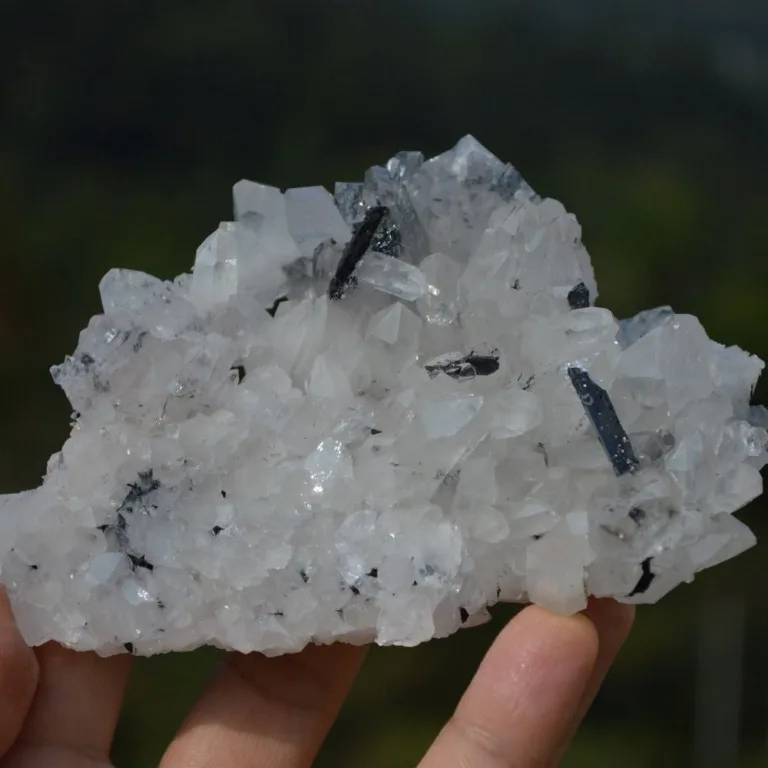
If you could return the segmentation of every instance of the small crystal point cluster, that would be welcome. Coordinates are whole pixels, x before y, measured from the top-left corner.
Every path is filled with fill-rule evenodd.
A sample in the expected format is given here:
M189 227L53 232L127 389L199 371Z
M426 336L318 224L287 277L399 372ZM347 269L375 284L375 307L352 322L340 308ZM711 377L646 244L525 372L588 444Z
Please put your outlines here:
M700 570L732 557L755 543L751 532L731 514L762 493L760 468L768 462L768 411L749 404L763 362L741 350L711 341L696 318L659 307L622 322L594 303L597 287L578 224L558 201L538 197L517 173L468 136L447 153L426 161L419 153L402 153L358 182L286 191L242 180L234 188L236 221L222 224L199 248L193 271L168 282L133 270L111 270L99 285L104 311L83 330L75 353L52 371L75 409L72 433L36 490L0 498L0 581L9 591L22 633L31 645L54 640L77 649L148 654L212 645L271 654L295 652L312 641L414 645L483 621L493 602L529 600L564 614L584 609L588 595L652 603Z

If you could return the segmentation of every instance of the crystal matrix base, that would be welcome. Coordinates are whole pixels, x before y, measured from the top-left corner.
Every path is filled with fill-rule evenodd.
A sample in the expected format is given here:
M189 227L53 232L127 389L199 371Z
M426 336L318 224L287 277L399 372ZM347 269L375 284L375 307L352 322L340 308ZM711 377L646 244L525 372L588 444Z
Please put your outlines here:
M207 645L277 654L332 641L415 644L482 621L492 602L529 599L560 613L579 611L590 593L629 602L654 601L699 571L752 546L753 534L731 514L762 492L759 470L766 462L766 411L748 404L763 363L739 349L712 342L696 319L661 307L621 323L594 303L598 290L577 222L557 201L538 197L516 172L469 137L432 161L408 152L368 171L362 184L338 184L333 196L320 187L280 191L244 180L235 186L236 222L222 224L198 249L193 273L168 282L125 269L108 272L100 287L104 310L82 333L75 353L52 372L75 408L72 436L50 462L40 489L0 499L0 580L8 588L23 635L33 645L53 639L77 649L148 654Z

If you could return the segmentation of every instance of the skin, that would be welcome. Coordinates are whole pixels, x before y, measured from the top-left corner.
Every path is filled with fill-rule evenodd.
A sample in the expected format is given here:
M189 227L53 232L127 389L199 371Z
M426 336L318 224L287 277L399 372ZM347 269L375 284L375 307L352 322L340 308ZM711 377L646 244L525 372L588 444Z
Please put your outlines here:
M425 755L418 768L543 768L557 765L630 630L634 616L632 608L604 600L591 602L586 612L572 617L554 616L536 607L525 608L498 635L450 719ZM269 659L259 655L231 654L192 709L161 761L162 768L303 768L311 765L353 682L365 655L364 649L337 645L309 648L299 654ZM76 653L51 643L33 651L25 645L15 625L6 596L0 591L0 768L108 768L108 757L130 669L130 656L101 659L91 653Z

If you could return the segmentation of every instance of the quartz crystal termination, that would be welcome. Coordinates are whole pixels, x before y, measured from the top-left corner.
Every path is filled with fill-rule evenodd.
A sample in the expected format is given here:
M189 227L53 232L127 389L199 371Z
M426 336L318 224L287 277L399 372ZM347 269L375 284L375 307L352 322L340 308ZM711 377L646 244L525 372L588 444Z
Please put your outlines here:
M749 402L763 362L745 352L710 341L697 319L662 307L621 322L594 304L598 289L577 222L557 201L538 197L514 170L467 136L454 149L427 161L419 153L401 153L357 183L286 191L242 180L234 188L236 221L223 223L198 249L193 272L167 282L136 271L112 269L100 284L103 310L82 333L75 353L52 371L75 409L71 437L50 461L40 489L0 498L0 581L8 589L23 636L34 646L53 639L76 649L151 654L206 645L272 654L298 651L308 643L350 642L413 645L483 621L494 602L531 600L557 612L578 612L590 594L651 603L697 573L752 546L752 533L731 514L762 493L761 467L768 463L768 411Z

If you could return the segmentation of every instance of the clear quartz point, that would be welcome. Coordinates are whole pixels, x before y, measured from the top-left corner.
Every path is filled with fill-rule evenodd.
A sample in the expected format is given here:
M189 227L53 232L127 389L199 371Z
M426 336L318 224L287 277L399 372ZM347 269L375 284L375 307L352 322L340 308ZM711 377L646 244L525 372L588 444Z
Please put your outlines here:
M383 292L407 301L415 301L427 293L427 280L423 273L417 268L405 262L395 258L374 252L370 252L363 260L357 272L357 277L360 282L366 283Z

